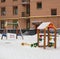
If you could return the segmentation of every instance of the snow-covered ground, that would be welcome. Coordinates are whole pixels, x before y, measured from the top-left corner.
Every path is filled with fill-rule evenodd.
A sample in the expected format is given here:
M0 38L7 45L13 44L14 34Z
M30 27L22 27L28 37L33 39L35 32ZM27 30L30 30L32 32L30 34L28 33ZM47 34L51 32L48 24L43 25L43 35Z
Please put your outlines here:
M23 41L20 35L18 38L19 39L7 39L5 38L1 40L0 38L0 59L59 59L60 57L60 35L57 36L57 48L55 49L52 47L48 47L45 49L42 48L44 47L40 48L42 47L37 47L23 46L20 44L23 42L28 43L30 43L28 44L33 43L37 41L37 35L33 35L31 36L27 35L26 37L25 35Z

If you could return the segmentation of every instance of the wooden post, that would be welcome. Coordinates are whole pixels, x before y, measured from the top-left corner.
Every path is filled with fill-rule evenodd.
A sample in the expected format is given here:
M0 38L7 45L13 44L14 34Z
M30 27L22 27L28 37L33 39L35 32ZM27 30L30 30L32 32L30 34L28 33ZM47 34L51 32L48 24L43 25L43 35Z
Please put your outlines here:
M44 28L44 50L46 47L46 30Z
M48 46L49 46L50 34L49 27L48 30Z
M38 48L39 46L39 30L37 28L37 38Z
M55 28L55 33L54 44L54 48L56 48L56 30Z
M4 27L4 32L6 35L6 40L7 38L7 19Z
M37 25L35 25L36 32L37 34Z
M18 31L18 27L17 25L16 32L16 38L17 40Z
M22 32L20 25L20 21L18 21L18 25L20 32L22 39L23 41L24 38ZM20 19L19 18L19 20L20 20Z

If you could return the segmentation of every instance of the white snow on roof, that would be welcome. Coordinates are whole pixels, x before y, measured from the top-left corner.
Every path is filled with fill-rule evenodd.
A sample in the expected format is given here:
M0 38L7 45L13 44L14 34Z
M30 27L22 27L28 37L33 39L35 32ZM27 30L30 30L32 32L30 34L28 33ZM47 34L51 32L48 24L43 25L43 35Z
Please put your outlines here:
M38 26L37 29L43 29L47 27L51 22L44 22Z

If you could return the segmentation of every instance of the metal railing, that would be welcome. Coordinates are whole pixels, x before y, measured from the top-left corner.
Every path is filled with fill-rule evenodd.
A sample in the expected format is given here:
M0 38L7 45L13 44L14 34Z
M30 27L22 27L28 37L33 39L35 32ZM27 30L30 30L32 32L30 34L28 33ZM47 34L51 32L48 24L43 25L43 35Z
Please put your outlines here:
M22 4L29 4L30 2L30 0L22 0Z

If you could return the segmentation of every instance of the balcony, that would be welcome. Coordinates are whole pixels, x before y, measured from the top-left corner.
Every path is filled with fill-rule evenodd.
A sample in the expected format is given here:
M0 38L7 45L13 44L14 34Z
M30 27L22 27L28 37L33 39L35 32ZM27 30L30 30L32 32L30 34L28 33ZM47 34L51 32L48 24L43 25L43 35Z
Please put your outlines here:
M22 17L28 17L30 15L26 13L27 12L22 12Z
M30 4L30 0L22 0L22 4L25 5Z

